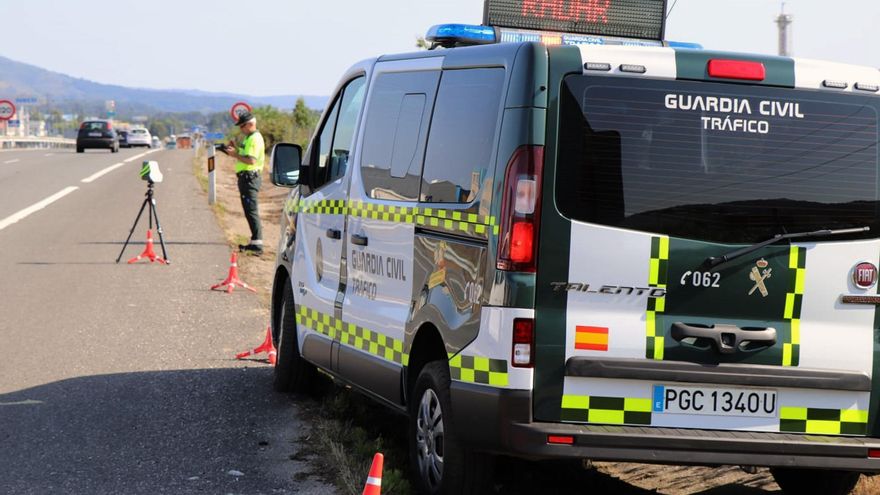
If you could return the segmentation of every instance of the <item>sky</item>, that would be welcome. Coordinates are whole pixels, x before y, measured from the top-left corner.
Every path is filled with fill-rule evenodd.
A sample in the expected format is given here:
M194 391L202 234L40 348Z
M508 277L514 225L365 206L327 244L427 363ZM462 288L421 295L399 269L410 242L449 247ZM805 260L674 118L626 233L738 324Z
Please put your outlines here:
M431 25L444 22L481 23L483 0L325 0L317 2L287 0L0 0L0 17L4 22L0 56L70 75L102 83L154 89L193 89L261 96L294 94L329 95L344 70L355 62L384 53L410 52ZM872 36L880 25L880 0L787 0L786 11L794 16L793 55L880 67L880 49ZM777 47L777 29L774 21L782 3L777 0L668 0L672 9L666 33L669 40L696 42L709 49L775 54Z

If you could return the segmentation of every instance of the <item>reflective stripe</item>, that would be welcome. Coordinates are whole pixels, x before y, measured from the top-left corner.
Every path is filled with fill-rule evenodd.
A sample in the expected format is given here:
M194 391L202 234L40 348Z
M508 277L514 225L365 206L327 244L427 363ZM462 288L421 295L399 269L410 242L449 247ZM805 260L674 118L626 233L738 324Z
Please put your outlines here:
M789 252L789 261L788 265L792 282L786 297L783 318L789 322L790 330L782 345L782 366L798 366L800 352L800 318L804 292L805 280L806 248L791 246Z
M369 203L363 201L329 200L289 200L285 205L286 213L346 215L377 220L438 228L451 231L484 236L491 232L497 235L499 230L495 216L482 215L458 210L447 210L432 208L421 208Z
M868 410L846 410L798 407L780 407L780 432L834 435L867 435Z
M457 354L449 358L450 375L452 379L465 382L482 384L503 387L508 386L508 361L495 359L486 357Z
M388 361L407 366L409 355L404 352L404 342L350 323L346 323L334 317L303 306L297 306L296 323L313 330L335 340L337 339L342 343L369 353Z
M631 398L567 395L563 395L561 407L561 420L573 422L623 425L621 424L644 425L650 425L652 416L652 400L648 398Z
M662 330L658 335L657 328L657 315L665 312L665 297L661 298L648 298L646 314L646 359L663 360L665 340ZM666 288L669 257L669 237L651 237L651 249L649 265L649 287Z

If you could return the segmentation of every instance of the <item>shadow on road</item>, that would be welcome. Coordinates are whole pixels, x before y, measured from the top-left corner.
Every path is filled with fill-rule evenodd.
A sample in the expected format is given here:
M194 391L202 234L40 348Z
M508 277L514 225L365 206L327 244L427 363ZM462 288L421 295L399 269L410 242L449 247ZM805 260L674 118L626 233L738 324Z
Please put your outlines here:
M295 442L300 424L291 398L271 392L270 367L243 368L125 373L69 379L0 395L0 467L0 493L30 494L55 493L302 493L314 482L304 462L291 460L310 456ZM293 474L301 480L294 486Z

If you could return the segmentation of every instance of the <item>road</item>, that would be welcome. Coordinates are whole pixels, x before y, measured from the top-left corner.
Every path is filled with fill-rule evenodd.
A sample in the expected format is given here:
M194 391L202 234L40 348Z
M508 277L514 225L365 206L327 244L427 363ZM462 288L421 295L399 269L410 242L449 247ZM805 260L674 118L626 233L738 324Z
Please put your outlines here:
M306 431L292 398L271 392L271 368L261 362L232 360L234 353L258 345L266 329L266 316L254 294L237 291L231 295L206 289L227 275L229 250L193 174L191 150L123 150L117 154L92 149L83 154L57 150L0 152L0 392L0 494L63 493L333 493L310 472L298 440ZM166 180L155 189L171 265L124 263L144 249L146 215L141 221L120 265L114 262L142 203L147 184L136 175L144 158L159 161Z

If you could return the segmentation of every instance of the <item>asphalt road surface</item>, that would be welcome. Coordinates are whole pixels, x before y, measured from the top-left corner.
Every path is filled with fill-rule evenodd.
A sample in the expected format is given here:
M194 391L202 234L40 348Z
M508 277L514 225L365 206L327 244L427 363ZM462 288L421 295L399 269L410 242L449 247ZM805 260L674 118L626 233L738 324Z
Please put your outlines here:
M234 361L235 352L258 346L265 332L267 316L254 295L238 290L231 295L207 290L228 273L229 250L192 173L192 151L137 149L113 154L92 149L83 154L54 150L0 152L0 494L88 493L93 494L144 493L332 493L332 489L310 473L298 440L305 431L292 398L271 392L271 368L259 361ZM144 158L159 161L165 180L156 186L156 198L171 265L124 263L144 249L146 213L137 227L120 265L115 262L148 188L137 175Z

